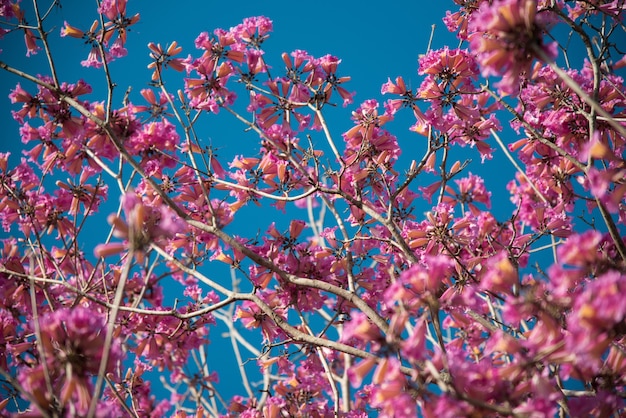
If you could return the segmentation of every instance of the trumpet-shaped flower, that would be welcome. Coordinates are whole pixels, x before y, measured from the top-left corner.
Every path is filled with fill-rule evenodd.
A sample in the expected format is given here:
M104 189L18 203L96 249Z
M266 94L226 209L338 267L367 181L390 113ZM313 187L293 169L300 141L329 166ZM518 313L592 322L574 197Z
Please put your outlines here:
M498 0L491 3L485 1L473 15L469 25L471 33L470 44L472 52L476 55L481 68L482 75L486 77L492 75L504 77L497 85L504 94L518 95L520 78L530 76L531 65L534 59L553 58L557 56L556 43L544 44L543 37L548 24L548 12L538 10L537 0Z

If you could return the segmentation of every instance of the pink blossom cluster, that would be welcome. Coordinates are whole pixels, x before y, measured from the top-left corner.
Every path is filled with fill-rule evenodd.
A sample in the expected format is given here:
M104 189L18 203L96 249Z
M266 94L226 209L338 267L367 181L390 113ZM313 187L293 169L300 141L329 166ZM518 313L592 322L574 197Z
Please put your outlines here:
M454 0L459 7L444 18L447 27L458 35L461 45L428 50L415 65L422 82L413 90L401 75L380 86L387 100L368 99L356 105L338 57L295 50L270 65L263 49L273 28L270 18L250 17L235 27L198 34L193 53L182 59L179 42L147 45L145 78L152 86L115 102L111 83L106 98L95 99L87 81L62 82L52 67L47 75L29 75L0 60L0 68L23 78L9 94L24 149L22 157L0 152L0 218L6 237L0 247L0 364L2 413L18 416L143 416L309 417L616 416L626 414L626 123L626 87L618 71L624 60L615 40L624 35L622 1ZM126 55L127 28L139 20L125 0L100 1L94 24L86 31L65 23L60 35L83 39L93 47L83 65L111 77L107 63ZM236 121L259 143L227 159L206 142L204 119ZM26 25L19 2L0 1L0 16L24 34L27 53L52 53L45 40L50 17L34 11L36 26ZM577 66L563 68L551 37L558 38L557 25L587 46L587 58ZM480 164L498 157L515 169L504 191L489 186L493 177L506 175L486 172ZM215 340L226 336L232 350L219 349L219 358L233 357L238 367L226 375L213 370ZM325 116L350 106L350 129L336 133ZM412 134L424 155L406 155L400 137ZM390 132L403 111L413 118L407 134ZM242 383L235 396L221 394L231 374ZM170 75L180 82L172 92Z
M65 22L61 32L61 36L67 36L81 39L92 46L87 58L80 63L85 67L90 67L99 68L103 66L103 57L105 57L105 61L109 61L126 56L127 52L125 45L129 26L131 26L139 21L140 17L138 13L130 17L126 15L126 10L127 0L103 0L97 10L103 18L103 29L98 29L100 22L99 20L94 20L88 31L84 31L72 26Z

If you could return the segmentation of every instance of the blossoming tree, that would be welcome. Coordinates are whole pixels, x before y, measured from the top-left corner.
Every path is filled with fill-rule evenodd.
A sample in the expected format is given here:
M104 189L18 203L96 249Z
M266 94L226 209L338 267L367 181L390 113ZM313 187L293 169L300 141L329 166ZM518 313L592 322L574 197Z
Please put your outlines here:
M410 89L401 76L383 84L384 104L369 98L356 106L339 58L329 55L317 57L299 49L276 58L264 55L263 44L273 30L270 19L252 16L233 28L200 33L186 59L175 39L168 45L148 44L145 64L150 70L152 87L121 97L108 66L113 60L124 59L129 30L141 17L126 0L99 0L93 25L53 22L49 12L59 3L34 1L31 16L19 1L1 0L3 47L24 37L26 54L45 54L50 65L44 75L16 67L0 55L0 69L22 79L9 95L25 148L23 157L0 153L0 220L9 237L0 246L0 408L29 416L245 416L249 417L482 416L617 416L626 412L626 243L623 236L626 219L626 90L618 73L625 64L624 1L503 0L459 1L443 20L461 46L430 49L419 59L420 87ZM104 74L107 94L97 98L84 80L60 80L48 39L58 35L87 42L93 48L82 64ZM205 118L217 114L212 120L239 123L260 145L226 161L204 140ZM226 330L239 373L237 396L227 396L207 358L216 329ZM515 169L504 196L486 189L480 162L495 156ZM410 129L423 154L406 158L386 124L403 112L415 118ZM352 128L338 133L326 118L335 103L352 107ZM268 220L259 231L246 231L244 210L258 206ZM583 66L570 66L568 44L574 39L587 55ZM514 210L503 215L490 210L493 199L512 201ZM156 385L165 387L171 395L155 397Z

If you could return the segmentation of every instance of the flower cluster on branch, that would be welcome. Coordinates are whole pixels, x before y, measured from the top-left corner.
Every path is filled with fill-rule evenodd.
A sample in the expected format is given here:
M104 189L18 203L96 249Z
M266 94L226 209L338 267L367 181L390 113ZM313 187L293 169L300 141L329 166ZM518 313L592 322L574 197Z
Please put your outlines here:
M151 87L119 100L110 61L125 57L129 28L140 20L126 0L98 0L97 17L88 29L65 21L59 36L82 39L92 47L82 66L105 74L107 96L96 99L87 80L60 81L48 41L54 35L52 17L35 1L29 26L20 1L0 0L0 36L5 44L23 33L27 55L46 53L50 67L41 76L13 66L0 53L0 69L21 78L9 95L24 149L22 157L0 152L0 219L5 233L0 252L0 408L19 416L240 416L244 417L489 416L616 416L626 413L626 128L626 90L622 76L625 1L459 0L443 21L459 37L459 46L430 49L415 62L422 81L415 90L399 75L380 86L386 100L370 98L354 106L349 78L334 55L314 56L302 50L285 53L270 65L264 49L274 27L266 16L251 17L231 28L199 33L192 50L177 42L147 45L145 78ZM237 123L259 143L227 159L205 140L206 119ZM209 358L219 332L228 338L241 387L227 398ZM497 157L515 170L503 192L491 188L482 164ZM337 104L351 108L351 128L339 133L326 120ZM567 41L575 37L586 52L584 63L570 68ZM415 118L407 133L392 133L393 120L404 111ZM400 135L410 135L424 155L420 159L405 155ZM259 218L252 233L245 225L250 213ZM157 386L170 396L157 398Z

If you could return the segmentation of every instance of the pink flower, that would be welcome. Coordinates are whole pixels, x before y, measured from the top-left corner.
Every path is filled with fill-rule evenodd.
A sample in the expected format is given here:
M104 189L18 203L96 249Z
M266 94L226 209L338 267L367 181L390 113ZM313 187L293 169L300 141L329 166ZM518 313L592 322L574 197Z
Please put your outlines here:
M273 24L271 20L264 16L258 16L256 17L245 18L242 23L231 29L231 32L234 36L236 40L241 42L254 49L260 49L261 44L269 37L269 33L273 30Z
M180 138L174 125L166 119L162 119L149 122L144 124L141 129L129 138L126 143L127 148L131 155L140 155L142 164L152 161L155 163L154 170L160 172L166 167L173 167L175 163L174 153L175 155Z
M137 259L141 263L151 244L163 238L174 236L184 228L184 223L166 206L154 207L144 204L134 192L128 192L121 197L126 220L116 215L110 215L108 221L114 228L114 236L125 239L124 243L116 243L100 244L95 248L94 252L97 257L106 257L128 249L133 251Z
M122 38L117 38L112 44L110 47L108 52L111 59L120 58L126 56L128 52L127 50L123 45Z
M235 320L240 320L244 327L249 329L260 328L264 337L264 341L271 342L285 334L272 319L253 302L249 301L244 301L241 305L237 307L234 317ZM284 308L279 305L282 305L275 292L267 292L262 296L265 301L274 311L278 315L284 319L286 312Z
M329 102L331 91L336 91L343 100L343 106L345 107L353 102L354 93L351 93L340 85L350 80L349 76L338 77L336 73L337 72L337 68L341 60L331 55L325 55L319 59L319 64L322 68L326 84L323 89L326 97L326 102Z
M417 99L413 91L407 88L403 78L401 77L397 77L394 84L388 77L388 81L381 86L381 94L393 94L401 96L401 99L391 99L385 102L384 106L385 108L385 113L392 116L402 107L415 107Z
M453 264L449 257L442 255L426 256L423 264L419 263L415 264L403 271L399 279L402 284L410 290L413 297L422 297L426 294L431 294L436 295L448 285L452 271ZM388 299L388 303L393 304L393 298L386 294Z
M91 48L87 58L81 62L81 66L89 68L100 68L103 66L100 49L96 46Z
M469 25L470 31L474 32L470 37L470 44L472 52L476 54L483 76L500 75L504 77L497 85L504 94L518 95L520 77L524 76L529 77L531 65L534 59L540 57L540 52L551 59L557 56L556 42L544 46L543 37L548 21L545 12L537 12L537 0L497 0L492 3L488 2L483 2L480 7L473 15Z
M14 7L10 0L1 0L0 3L0 16L7 20L11 18L15 17L14 8Z
M480 210L476 207L475 203L483 203L487 208L491 208L491 192L487 191L482 178L469 172L468 176L461 179L455 180L455 182L458 188L458 192L451 189L447 189L452 195L454 200L457 202L468 206L472 214L476 216L480 215Z
M126 42L127 28L139 21L140 17L138 13L131 17L127 17L126 10L127 0L103 0L98 9L98 11L107 17L110 21L105 23L106 32L105 41L109 41L115 31L121 40L122 47Z
M170 115L170 114L166 112L168 105L168 98L166 94L162 92L159 93L158 99L152 89L143 89L139 92L148 103L148 105L137 105L133 104L129 105L132 109L131 113L136 114L143 112L147 112L149 115L149 119L154 119L163 118ZM170 96L170 98L174 98Z
M64 26L61 30L61 36L63 37L68 36L76 38L82 38L85 36L85 32L84 32L78 28L72 26L66 21L65 20L64 25ZM92 26L92 28L97 27L98 21L96 20Z
M519 283L519 275L517 267L511 260L506 252L502 251L488 259L482 268L483 276L480 284L481 288L487 291L497 293L511 294L513 285Z
M298 130L303 130L310 124L310 116L302 113L302 109L306 109L310 96L307 87L302 84L295 84L287 80L282 79L272 80L267 82L267 86L272 95L254 94L251 91L251 109L261 109L258 113L258 118L260 126L265 129L269 129L275 124L279 124L284 128L292 129L292 124L296 125Z
M376 343L376 346L379 346L378 342L382 341L382 336L379 329L361 312L357 312L352 315L351 320L346 323L340 340L347 343L354 339L359 340L364 343Z
M151 50L150 57L154 60L148 66L149 69L154 69L152 76L152 80L155 81L160 79L162 75L162 70L167 67L170 67L175 70L181 72L184 68L184 60L181 58L172 58L182 51L182 47L177 46L177 42L175 41L168 46L166 50L163 49L160 44L149 43L147 47Z
M21 382L34 396L34 401L45 409L53 395L63 405L72 404L80 414L86 413L93 393L91 378L98 373L103 356L103 350L106 333L106 319L92 309L80 306L70 308L62 308L43 316L40 320L42 349L45 354L45 359L54 394L48 392L44 370L42 365L32 369L23 368L19 376ZM115 340L111 347L106 370L111 373L117 366L117 362L122 358L121 346Z
M79 374L92 373L98 373L106 331L106 323L105 318L94 313L93 309L78 306L70 309L59 309L47 315L41 322L42 333L45 338L43 346L51 360L72 363L74 371ZM113 355L108 364L108 370L115 368L115 361L122 356L118 346L114 344ZM73 363L77 359L71 356L79 352L82 356L77 363Z
M12 10L11 14L24 26L22 26L24 33L24 39L27 50L26 57L37 54L41 47L37 45L37 38L35 34L25 23L24 12L19 6L19 1L12 5ZM6 11L6 6L1 9Z
M235 72L233 65L227 61L222 62L218 64L217 61L209 56L203 56L199 61L195 62L187 67L187 71L193 70L198 73L199 78L189 78L185 79L185 92L190 101L190 106L215 113L219 112L219 107L224 104L229 105L234 102L236 95L226 88L226 84Z
M406 383L406 377L401 373L399 360L393 357L388 357L381 360L375 369L372 380L375 386L372 390L372 396L371 403L374 408L381 408L381 417L416 417L417 409L416 403L405 390Z

